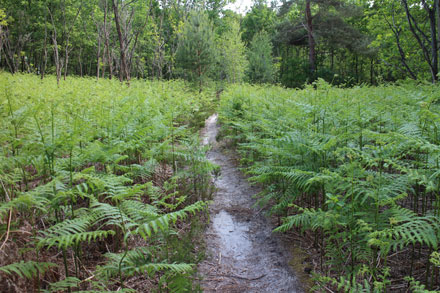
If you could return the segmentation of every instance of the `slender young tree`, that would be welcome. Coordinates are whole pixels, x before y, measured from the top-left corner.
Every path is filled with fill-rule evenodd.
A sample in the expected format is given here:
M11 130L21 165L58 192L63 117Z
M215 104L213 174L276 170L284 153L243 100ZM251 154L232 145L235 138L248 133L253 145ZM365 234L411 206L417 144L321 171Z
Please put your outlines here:
M315 75L316 67L316 51L315 46L316 46L313 28L313 19L311 9L311 0L306 0L306 6L305 10L306 24L308 40L309 52L309 59L310 71L313 77L314 73Z
M408 63L405 50L404 49L401 42L402 36L401 38L403 28L397 24L396 21L395 1L393 1L391 5L391 9L390 13L391 13L390 21L386 15L382 15L389 28L393 33L395 37L396 45L398 49L400 57L401 64L402 64L404 68L406 73L408 73L411 78L415 80L418 78Z
M248 73L248 77L249 81L257 83L272 83L275 79L275 70L273 62L272 52L273 48L269 35L265 32L261 32L256 34L255 34L250 46L248 53L249 66Z
M429 33L425 32L420 22L411 10L412 5L406 0L401 0L403 6L405 10L406 15L410 31L416 40L421 50L424 58L430 69L432 81L434 83L438 81L438 64L439 60L438 55L437 30L436 18L437 12L435 11L439 8L437 0L432 3L428 3L424 0L420 2L421 6L426 13L424 18L428 20L429 24ZM414 5L418 8L420 6Z
M244 75L248 65L248 62L246 58L246 48L243 41L241 40L241 36L239 23L234 20L228 24L229 30L224 33L219 39L218 43L219 53L218 55L219 59L219 65L220 69L219 72L221 80L225 80L230 83L235 83L240 82L244 79Z
M192 11L189 15L187 20L184 25L182 32L179 36L179 42L176 57L177 66L181 76L190 81L198 85L200 93L202 91L203 85L210 73L211 73L214 66L216 53L215 49L214 36L212 25L208 19L208 15L200 11Z
M115 24L119 42L120 52L120 61L119 78L121 82L122 82L124 78L128 81L130 79L128 70L127 65L126 54L127 50L127 46L123 36L123 34L121 26L121 19L119 9L119 5L117 0L112 0L112 4L114 15Z
M120 63L119 78L121 82L125 79L128 83L131 78L131 69L132 59L140 37L143 32L149 20L150 15L151 5L145 5L136 1L127 1L113 0L112 4L114 15L115 25L119 43L120 55ZM143 11L143 13L137 15L143 20L139 21L136 17L136 11ZM147 7L147 11L144 10L145 7Z

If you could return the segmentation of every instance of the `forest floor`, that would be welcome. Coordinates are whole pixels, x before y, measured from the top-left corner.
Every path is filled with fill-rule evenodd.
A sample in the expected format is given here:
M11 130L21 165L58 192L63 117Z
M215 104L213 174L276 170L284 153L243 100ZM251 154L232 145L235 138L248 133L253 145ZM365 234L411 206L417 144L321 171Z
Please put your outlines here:
M210 161L220 166L221 174L214 179L216 191L209 209L210 215L210 221L204 236L207 249L207 257L199 266L199 272L201 276L201 287L206 292L303 292L299 280L292 268L293 249L280 236L271 232L275 227L271 220L266 218L262 210L254 207L255 200L253 196L259 192L258 188L250 185L238 169L235 156L227 152L226 148L216 141L218 131L217 116L216 113L207 119L205 127L202 131L203 144L209 144L212 148L207 154Z

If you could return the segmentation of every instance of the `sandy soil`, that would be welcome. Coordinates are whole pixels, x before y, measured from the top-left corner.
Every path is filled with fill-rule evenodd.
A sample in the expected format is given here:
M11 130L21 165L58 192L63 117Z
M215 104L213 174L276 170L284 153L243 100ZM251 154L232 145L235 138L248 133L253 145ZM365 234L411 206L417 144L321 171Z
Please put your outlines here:
M251 197L259 192L257 188L250 186L238 169L234 157L223 152L216 140L218 130L216 113L207 119L205 127L202 132L202 143L209 144L213 147L208 153L208 159L221 167L221 175L214 179L217 190L210 208L210 222L205 234L205 239L207 250L207 259L198 266L201 277L201 286L205 292L303 292L298 280L289 265L292 256L285 244L277 235L272 233L274 227L264 216L261 210L253 207L255 200Z

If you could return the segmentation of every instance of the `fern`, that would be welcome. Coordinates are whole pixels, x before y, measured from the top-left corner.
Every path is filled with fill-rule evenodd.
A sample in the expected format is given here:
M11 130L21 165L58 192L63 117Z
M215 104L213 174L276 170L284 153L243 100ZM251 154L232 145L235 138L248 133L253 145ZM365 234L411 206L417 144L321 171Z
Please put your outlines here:
M390 219L392 227L380 231L376 231L370 234L371 239L370 242L374 242L374 239L379 239L382 241L386 241L390 245L392 249L402 248L410 243L414 244L417 243L425 244L432 248L436 249L438 244L439 222L437 218L432 216L417 216L412 212L403 208L396 208L395 217Z
M191 269L185 264L168 265L164 260L180 263L184 259L190 261L187 254L174 258L163 255L163 238L173 242L176 234L172 229L173 224L204 208L205 204L199 203L186 207L192 201L188 186L193 178L201 179L195 198L209 189L208 176L213 167L206 159L205 148L200 147L196 132L211 108L212 98L207 94L194 96L182 82L146 83L134 83L127 89L111 81L102 80L98 83L91 80L71 78L70 82L55 87L50 77L42 81L29 75L12 77L0 73L0 91L7 95L0 95L0 108L5 105L11 109L0 116L0 138L2 151L0 155L0 177L5 186L0 186L0 197L8 200L0 201L0 217L5 218L8 213L11 222L7 229L27 232L23 227L32 226L31 234L9 233L6 241L15 241L19 237L20 250L49 248L42 254L46 256L61 250L55 257L58 263L63 257L65 279L51 284L48 290L59 291L77 287L78 280L69 275L73 271L77 272L90 265L84 249L94 249L93 254L105 253L101 246L88 244L111 237L112 245L107 248L126 247L139 234L143 233L155 255L154 260L138 263L124 262L130 274L166 269L170 274L162 274L163 280L176 278ZM152 181L159 164L167 165L171 162L176 169L171 179L154 186ZM88 281L87 286L102 292L113 286L113 280ZM22 273L18 268L33 269L30 261L27 268L25 263L2 267L16 274ZM182 251L174 245L166 247L170 251ZM28 245L21 247L25 241Z
M410 283L410 286L411 292L418 293L430 293L439 292L437 291L433 291L427 290L425 286L418 281L414 280L414 278L407 277L404 279Z
M0 267L0 271L9 274L16 274L20 277L25 277L29 279L37 276L38 273L43 274L52 267L57 265L53 263L44 262L24 261L19 261L21 262L11 264L4 266Z
M181 210L162 215L153 220L143 223L139 225L134 232L139 234L145 239L151 236L153 232L155 233L161 230L163 231L168 229L170 223L175 223L179 219L185 219L189 213L194 214L198 211L204 210L207 206L205 202L198 202L186 207Z
M37 248L45 247L49 248L55 246L59 248L67 248L85 241L89 242L108 237L110 235L114 235L116 231L108 230L109 231L99 230L87 231L101 219L99 214L85 210L81 213L79 213L78 217L71 219L67 219L49 228L41 233L42 235L37 238L38 239Z
M259 194L259 204L270 204L270 211L284 217L282 225L274 230L284 232L295 228L315 232L315 242L321 241L322 270L335 275L344 275L346 280L340 280L340 291L374 291L384 287L388 280L386 261L391 250L405 250L410 244L420 244L421 249L436 249L438 245L440 204L439 193L439 173L438 105L431 104L432 90L427 87L408 88L404 86L362 87L347 89L333 88L321 80L302 91L291 91L276 87L250 87L243 85L232 87L223 95L219 116L223 124L222 135L231 138L236 145L247 173L251 175L250 181L261 184L266 189ZM377 279L379 274L383 274L383 284L364 283L364 279ZM366 265L368 275L351 278ZM377 263L377 256L385 260Z
M79 283L82 281L75 277L68 277L64 279L54 283L51 283L49 286L50 288L50 292L63 291L78 287Z
M116 253L107 254L108 262L103 266L99 268L100 273L104 275L107 279L118 275L120 263L122 268L122 272L126 277L138 274L143 274L145 273L151 276L160 271L169 271L178 274L192 272L194 266L190 264L180 264L158 263L154 263L152 254L148 249L142 248L144 249L137 249L129 251L125 253L114 254Z
M38 243L38 247L46 246L49 248L53 246L57 246L59 248L65 248L70 247L81 242L87 241L89 243L98 239L106 238L110 235L116 235L115 231L110 230L104 231L98 230L93 231L83 232L78 232L74 234L68 235L62 235L56 236L50 235L46 235L45 238L40 238L40 241Z
M11 210L21 210L28 209L32 207L34 207L38 208L42 210L44 208L44 204L48 202L43 198L38 198L34 197L30 194L23 194L7 202L5 202L0 204L0 217L7 213Z

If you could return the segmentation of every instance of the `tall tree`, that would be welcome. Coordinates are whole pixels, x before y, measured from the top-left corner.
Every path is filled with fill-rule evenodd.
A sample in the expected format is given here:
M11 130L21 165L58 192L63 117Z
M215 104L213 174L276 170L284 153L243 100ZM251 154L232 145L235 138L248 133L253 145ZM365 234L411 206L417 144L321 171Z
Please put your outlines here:
M289 86L299 86L307 80L312 81L319 77L324 78L329 81L334 81L334 74L340 70L348 78L352 77L357 83L361 78L362 58L371 58L376 51L368 46L371 42L369 36L360 31L356 24L362 20L363 14L359 6L354 5L342 0L305 0L303 1L292 1L284 2L279 11L280 22L277 27L277 34L274 40L278 51L281 56L280 78L283 83ZM340 55L339 70L335 64L335 58L338 53Z
M228 24L229 29L220 36L218 43L219 59L220 69L219 71L221 80L225 80L229 83L235 83L240 82L244 79L244 74L247 68L248 64L246 57L246 48L243 41L241 39L240 27L238 22L232 19Z
M256 1L252 7L250 12L245 15L241 24L242 34L243 41L248 45L253 39L254 35L262 31L266 31L268 33L272 33L276 22L276 14L274 10L270 7L263 1Z
M79 15L81 11L83 3L82 1L73 1L57 0L48 2L47 7L52 26L52 38L54 54L54 59L56 70L57 82L59 83L62 73L63 68L64 70L64 81L66 78L68 70L69 56L72 49L70 42L70 39ZM59 47L64 47L64 57L61 53Z
M405 71L412 79L416 80L418 78L414 72L408 62L407 53L406 53L402 43L402 37L403 29L396 19L396 14L398 14L396 6L396 0L393 0L389 9L390 17L386 14L382 12L383 17L389 28L393 33L395 37L395 41L400 57L400 61Z
M313 28L313 21L311 9L311 0L306 0L305 12L306 20L306 24L308 40L309 50L309 57L310 71L313 77L314 73L315 75L316 65L316 59L315 42L315 38Z
M255 34L250 45L248 53L249 67L248 71L248 75L249 81L257 83L272 83L275 79L275 70L273 62L272 52L273 48L269 35L265 31Z
M423 56L430 69L432 82L438 81L438 59L437 26L436 22L438 5L438 0L433 1L429 3L424 0L421 0L420 3L408 3L408 0L401 0L403 7L404 7L409 27L410 30L422 50ZM419 18L414 14L416 13L421 14L417 4L420 4L426 14ZM427 19L430 28L428 33L423 30L424 23L423 19ZM414 5L417 11L412 12Z
M136 1L127 1L113 0L112 4L114 15L115 25L119 43L120 55L120 63L119 78L121 82L125 79L128 83L131 78L131 72L132 58L139 41L139 36L142 34L146 27L150 16L150 5L146 2L139 3ZM136 14L135 11L144 12Z
M115 24L119 42L120 52L120 61L119 78L122 83L124 77L128 82L130 78L127 65L127 56L126 58L127 49L126 38L124 38L121 26L121 18L119 10L119 5L118 0L113 0L112 4L114 15ZM130 14L130 18L134 15Z
M199 91L202 91L203 83L212 71L215 64L215 59L216 53L215 49L214 36L212 25L208 18L207 14L200 11L192 11L184 25L181 33L179 36L179 42L176 54L176 60L178 69L180 69L180 75L189 80L196 83L199 87Z

